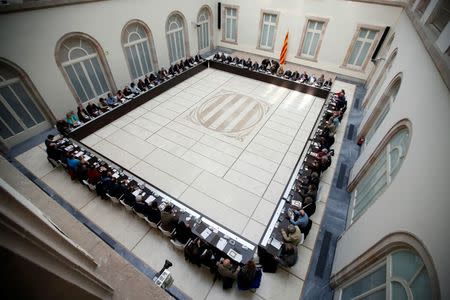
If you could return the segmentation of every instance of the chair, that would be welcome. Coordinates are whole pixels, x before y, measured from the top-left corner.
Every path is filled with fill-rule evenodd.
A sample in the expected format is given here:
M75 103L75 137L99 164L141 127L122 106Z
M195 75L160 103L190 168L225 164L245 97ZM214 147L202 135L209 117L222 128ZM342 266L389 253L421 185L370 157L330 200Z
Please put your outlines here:
M86 180L82 180L82 184L87 185L85 186L89 186L89 184Z
M163 234L164 235L168 237L171 237L172 235L175 231L175 230L176 229L172 230L172 232L164 230L161 226L160 224L158 227L158 228Z
M48 161L52 164L53 167L58 167L60 164L60 162L55 160L55 159L48 157L47 156Z
M138 216L143 219L146 219L146 216L143 214L139 212L138 212L133 208L134 213Z
M122 204L124 205L126 210L131 212L132 210L133 212L133 207L128 205L125 203Z
M175 248L181 251L183 251L186 246L189 242L189 240L187 243L183 244L176 240L172 239L170 239L170 241L174 247Z
M88 184L88 188L92 191L96 191L96 186L92 184Z
M110 200L115 204L119 204L120 203L118 198L111 196L110 195Z
M155 223L151 221L146 217L145 216L145 220L150 226L150 227L154 228L158 228L158 224Z
M305 238L305 234L303 233L301 234L301 238L299 244L300 245L302 245L304 242Z

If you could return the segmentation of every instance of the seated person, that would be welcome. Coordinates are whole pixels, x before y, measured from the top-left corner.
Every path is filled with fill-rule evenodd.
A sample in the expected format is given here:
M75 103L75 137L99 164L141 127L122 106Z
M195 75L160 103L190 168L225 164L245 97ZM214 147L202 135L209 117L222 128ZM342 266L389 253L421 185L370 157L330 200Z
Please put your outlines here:
M273 60L272 59L270 68L269 70L271 74L276 74L280 65L277 61Z
M111 107L114 107L118 105L117 99L111 94L113 93L108 93L108 96L106 100L106 104Z
M240 59L236 56L235 56L230 63L230 65L237 65L240 61Z
M111 182L111 184L108 192L110 196L120 199L122 197L126 190L127 189L126 186L119 182L118 181L116 178L112 177Z
M311 197L306 197L303 202L302 208L308 216L312 216L315 212L316 208L316 205L314 199Z
M56 161L59 161L63 159L63 152L59 149L58 149L56 144L55 143L51 143L46 147L47 157ZM53 165L53 162L50 161L52 164ZM55 165L53 166L55 167L57 166Z
M99 181L101 178L101 174L95 166L91 165L92 166L89 166L87 175L88 177L88 183L94 185L96 185Z
M201 55L197 54L194 59L194 60L197 64L203 61L203 57L202 59Z
M81 123L76 115L73 111L71 111L66 114L66 121L69 126L73 128L77 127L81 125Z
M182 244L186 244L190 238L194 237L193 236L192 232L189 226L189 224L187 224L182 220L180 220L177 224L175 230L176 228L173 238Z
M89 179L88 178L88 166L89 166L87 162L83 160L81 160L81 162L77 169L76 174L76 176L81 183L85 180Z
M136 199L135 203L133 204L133 208L135 212L142 214L146 217L150 208L142 199L142 196L141 199Z
M173 209L171 205L167 205L161 213L161 228L166 231L172 232L176 225L178 221L178 218L173 211Z
M155 73L150 73L149 77L149 81L151 86L155 86L159 84L158 78L157 75L153 74Z
M282 77L284 74L284 69L281 65L276 72L276 75L280 77Z
M221 62L225 62L227 58L227 56L222 52L220 56L220 60Z
M207 249L207 244L200 239L201 238L196 238L196 239L187 245L184 250L185 259L199 267L201 266L201 256L203 252Z
M271 66L271 63L269 59L267 58L266 58L262 60L260 68L261 69L264 71L269 70Z
M169 77L170 76L174 76L178 73L174 70L174 67L175 66L171 65L168 70Z
M150 209L147 212L147 216L148 220L156 224L157 224L160 222L161 218L161 212L158 207L158 203L156 201L152 201L150 205Z
M315 83L316 82L316 78L314 74L310 76L308 82L308 84L312 84L311 85Z
M45 143L46 147L49 147L50 144L54 144L55 143L55 139L54 135L50 135L52 134L48 135L44 143Z
M287 267L291 267L295 265L298 259L298 249L295 245L288 243L284 243L281 247L281 253L279 257L277 260L280 264L281 265Z
M294 71L291 76L290 79L294 81L297 81L299 79L300 75L298 71Z
M238 288L241 290L257 289L260 285L262 274L261 270L260 270L256 268L256 264L251 260L250 260L240 269L238 273L237 280Z
M321 87L324 83L325 80L324 75L323 73L317 80L316 82L316 86L317 86Z
M290 223L298 226L300 230L302 230L306 228L308 224L309 220L309 218L305 211L303 210L297 211L299 210L293 210L293 213L291 217L290 218Z
M71 131L70 128L69 124L64 120L58 120L56 124L56 127L59 132L63 135L66 135Z
M141 91L136 85L133 81L130 85L130 89L133 94L135 95L139 95L141 92Z
M305 70L300 76L299 79L301 83L306 82L309 80L309 77L307 73L306 72Z
M231 263L230 259L224 258L226 259L222 258L216 263L217 267L217 271L220 276L221 276L223 283L223 289L226 289L231 288L234 282L237 278L237 276L240 270L240 266L235 266Z
M123 93L125 97L132 96L133 94L133 93L129 87L127 86L125 86L124 90L123 88Z
M90 120L91 120L91 118L88 113L83 107L84 106L80 105L77 108L77 115L80 121L81 120L82 122L86 122Z
M286 70L283 75L284 78L289 79L290 79L292 75L292 71L288 70Z
M310 184L307 189L308 190L299 190L299 194L302 196L302 200L303 200L307 197L310 197L314 199L315 201L317 194L317 186Z
M230 63L232 62L232 57L229 55L227 55L225 59L225 63L231 64Z
M286 231L285 229L281 229L281 233L283 237L283 240L288 243L292 243L293 245L297 245L300 243L301 237L301 232L298 226L296 226L291 224L287 227Z
M184 63L185 67L190 68L194 65L194 59L192 57L188 57L185 61Z
M101 110L105 112L106 111L110 110L110 108L107 103L106 100L107 99L105 99L101 97L100 99L99 97L99 106Z
M76 172L78 168L78 167L81 163L82 162L71 154L68 154L66 160L67 165L69 169L70 169L74 172Z
M251 70L254 71L258 71L259 67L259 64L256 62L255 61L251 67Z
M331 88L333 82L331 78L329 78L329 79L325 81L323 87L330 88Z
M138 89L140 89L142 91L146 91L147 89L147 87L142 79L139 79L137 85Z
M126 190L125 190L122 198L125 204L133 207L136 201L136 197L133 193L134 191L134 187L132 184L128 184L128 186Z
M249 57L245 62L244 60L243 66L250 69L252 66L252 61Z
M100 115L101 113L100 109L97 105L92 102L86 106L86 110L90 116L95 118L96 117Z
M213 60L217 60L216 61L221 59L221 55L220 52L218 52L213 56Z
M118 90L116 94L115 98L122 103L124 103L126 99L125 100L125 96L121 90Z
M100 180L97 182L96 187L96 191L99 196L103 199L108 199L106 195L110 188L112 179L111 174L105 170L104 172L103 170Z
M178 64L180 71L183 71L187 69L188 68L183 60L180 60Z

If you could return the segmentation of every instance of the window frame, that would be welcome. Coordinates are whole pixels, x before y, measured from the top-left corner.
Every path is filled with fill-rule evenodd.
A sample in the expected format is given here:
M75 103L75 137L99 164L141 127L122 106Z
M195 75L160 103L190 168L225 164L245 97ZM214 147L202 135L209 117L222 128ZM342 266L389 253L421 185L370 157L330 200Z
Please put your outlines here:
M214 36L213 23L214 19L213 18L213 14L211 8L207 5L203 5L199 10L197 16L196 21L197 19L197 26L199 23L199 18L202 12L205 11L207 12L208 18L209 42L209 46L204 48L200 48L200 40L199 33L200 27L197 28L198 49L199 53L203 53L213 49L214 45L213 44L213 34Z
M85 33L79 32L71 32L64 35L60 38L56 44L54 56L55 56L55 60L64 78L69 89L72 93L77 104L87 104L94 101L100 97L106 96L108 92L98 95L93 98L83 102L77 93L64 67L65 63L61 61L60 56L60 51L66 41L74 38L83 39L91 43L95 50L97 55L100 67L101 68L110 92L118 90L117 88L108 63L105 56L105 52L96 39L89 35Z
M406 129L409 135L406 150L405 148L404 156L406 156L409 150L413 134L411 122L407 119L402 119L392 127L375 149L353 180L348 184L348 190L351 194L351 204L348 213L348 221L347 228L355 224L362 215L364 215L365 211L371 207L376 200L378 198L383 194L392 182L394 178L388 180L386 184L373 201L370 202L359 214L356 218L354 218L355 198L355 192L358 186L372 168L374 164L382 154L387 156L386 160L387 160L386 164L390 164L388 158L389 154L388 149L389 144L393 137L399 132ZM394 177L398 175L398 170L394 176ZM389 167L386 167L387 171L389 171Z
M274 52L274 50L278 28L280 16L280 12L279 11L267 10L262 9L260 12L259 32L258 36L257 45L256 49L269 52ZM263 26L265 25L264 18L264 14L269 15L275 15L276 17L275 23L274 26L274 33L272 41L272 47L265 47L261 45L261 40L263 33Z
M179 11L172 11L168 16L165 23L165 35L167 43L170 64L178 63L180 61L190 56L189 42L189 38L187 24L185 16ZM171 17L177 15L181 20L183 28L178 31L181 31L183 36L184 50L184 56L182 57L178 57L177 59L173 59L171 52L170 34L174 33L168 29L169 21Z
M305 21L303 28L302 35L296 57L302 59L311 61L316 62L318 61L318 57L321 47L324 36L329 20L329 18L318 17L314 16L306 16ZM323 24L318 43L315 52L314 56L309 56L302 53L302 51L308 31L308 25L310 21L315 22L322 22Z
M137 19L132 19L126 23L122 29L121 39L122 47L124 55L128 68L131 80L137 80L143 78L146 74L133 78L133 76L127 53L127 48L131 47L131 46L140 44L146 41L149 52L150 64L153 72L155 72L159 69L158 64L154 42L153 36L151 31L147 24L141 20ZM127 29L135 24L142 25L147 37L138 42L136 41L131 43L131 45L128 45L128 34Z
M383 112L388 106L388 112L393 103L392 99L390 96L391 90L396 86L394 85L400 84L399 90L400 89L403 77L403 73L400 72L395 75L390 81L383 93L380 97L376 105L373 109L370 115L362 126L357 138L366 137L365 145L368 141L366 136L372 131L377 129L374 129L374 125L379 119ZM393 52L391 55L391 58L397 56L397 52Z
M394 254L398 250L408 250L413 252L420 257L427 272L430 280L432 300L440 299L440 288L439 279L431 256L422 241L418 239L415 235L405 231L398 232L393 232L385 236L348 264L339 270L331 276L330 283L331 287L335 290L335 295L334 299L339 300L341 299L342 288L348 286L352 283L368 274L383 262L390 254Z
M350 44L348 48L342 65L340 67L356 71L364 72L370 59L374 52L376 47L380 40L384 27L380 26L365 24L357 24L357 27ZM366 57L365 57L362 65L360 66L349 64L349 60L358 39L360 32L364 29L369 30L376 31L375 37L373 40L372 44L367 53Z
M241 8L237 5L233 5L225 4L222 7L222 25L221 23L222 38L221 42L237 45L238 44L239 30L239 8ZM226 9L235 9L236 11L236 18L235 16L236 22L236 38L235 40L227 39L226 36L226 17L227 19L226 13Z

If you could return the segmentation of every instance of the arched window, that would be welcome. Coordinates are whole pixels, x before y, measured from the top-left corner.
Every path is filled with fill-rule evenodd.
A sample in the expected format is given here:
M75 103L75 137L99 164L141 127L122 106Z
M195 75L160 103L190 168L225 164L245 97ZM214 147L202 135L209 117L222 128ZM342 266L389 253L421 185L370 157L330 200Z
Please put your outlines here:
M211 20L212 18L210 10L208 7L203 7L199 12L197 19L198 46L198 48L199 52L203 50L203 51L207 51L211 49L211 41L210 34L212 33L211 26Z
M388 87L386 92L382 95L380 100L377 106L374 110L371 116L368 120L367 123L370 127L365 135L365 142L368 143L373 136L376 131L382 123L387 115L389 111L391 106L395 100L400 88L401 84L401 75L397 75Z
M360 276L342 288L338 290L339 299L343 300L358 299L404 299L409 300L432 299L432 289L429 274L421 257L413 249L402 249L391 252L387 255L379 262L365 273L365 275Z
M12 64L0 59L0 132L1 140L8 148L50 127L50 124L45 117L44 110L38 103L42 101L27 79L25 73Z
M131 76L133 80L152 72L156 69L154 65L156 62L156 54L154 49L154 45L151 33L148 27L142 22L134 19L127 24L122 32L122 41Z
M377 78L367 95L364 103L363 104L364 108L366 109L368 108L371 101L377 94L381 85L385 81L386 77L390 70L396 57L397 57L398 49L398 48L394 49L389 57L386 61ZM392 42L392 39L389 41Z
M394 128L388 136L388 139L383 142L381 147L376 151L373 157L368 160L367 167L363 169L362 177L358 176L358 182L353 191L353 204L351 217L351 221L354 222L375 200L387 187L392 181L395 176L398 172L408 150L410 139L410 125L402 125Z
M97 42L89 36L82 34L71 34L62 38L58 43L56 50L56 55L57 61L63 72L65 78L78 100L84 102L91 100L99 96L106 95L114 87L111 79L109 80L105 71L110 72L103 57L103 52Z
M166 24L166 32L168 44L170 60L171 63L183 59L187 56L186 43L186 31L184 19L180 13L172 13L169 17Z

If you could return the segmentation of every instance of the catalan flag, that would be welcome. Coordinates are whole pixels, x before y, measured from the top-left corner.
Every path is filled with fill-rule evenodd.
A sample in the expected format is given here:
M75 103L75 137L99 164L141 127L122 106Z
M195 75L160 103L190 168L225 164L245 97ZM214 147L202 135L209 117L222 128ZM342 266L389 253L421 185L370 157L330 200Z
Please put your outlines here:
M283 45L280 56L280 65L284 65L285 63L286 56L288 47L288 38L289 32L287 32L284 40Z

